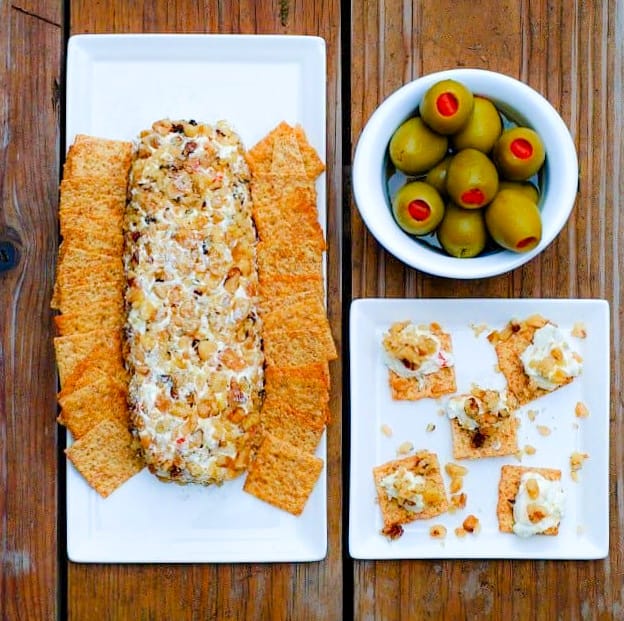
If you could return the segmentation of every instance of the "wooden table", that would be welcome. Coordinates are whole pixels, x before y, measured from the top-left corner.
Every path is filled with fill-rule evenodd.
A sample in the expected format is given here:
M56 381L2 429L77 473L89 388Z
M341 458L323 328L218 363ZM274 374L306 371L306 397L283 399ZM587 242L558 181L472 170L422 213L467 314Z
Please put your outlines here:
M624 5L620 0L594 2L474 0L265 1L86 1L19 0L0 4L0 38L3 62L0 67L0 268L15 259L16 266L0 276L0 619L337 619L624 619L622 384L621 335L624 326L620 309L623 293L619 271L624 262L624 220L618 215L624 190L622 132L624 78L621 29ZM348 449L348 364L333 365L332 424L328 432L329 552L324 562L306 564L174 565L87 565L67 563L64 536L64 496L62 442L55 421L56 376L51 344L52 324L49 306L58 238L56 214L64 117L64 60L67 37L75 33L190 32L314 34L327 40L327 160L330 316L335 338L346 355L346 317L350 299L362 297L524 297L603 298L610 301L613 330L610 487L611 542L609 559L585 562L509 561L429 561L363 562L350 560L345 546ZM432 277L401 265L375 242L356 213L349 190L350 159L359 133L378 103L403 83L423 73L460 66L488 68L521 78L544 94L560 112L575 138L581 169L580 193L568 225L543 255L510 274L477 282L459 282Z

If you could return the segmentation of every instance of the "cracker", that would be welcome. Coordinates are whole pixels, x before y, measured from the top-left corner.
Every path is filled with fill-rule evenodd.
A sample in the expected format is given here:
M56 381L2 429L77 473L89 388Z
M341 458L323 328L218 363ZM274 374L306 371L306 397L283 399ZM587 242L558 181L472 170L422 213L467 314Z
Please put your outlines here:
M121 290L121 284L115 280L104 279L97 288L90 283L64 288L61 293L57 307L64 315L83 316L92 312L100 312L108 317L116 324L116 317L123 317L123 294ZM99 325L97 329L105 327Z
M322 275L322 254L319 250L318 244L313 240L306 240L295 246L285 243L274 245L266 241L259 242L257 246L257 258L260 282L272 279L277 275L287 274L301 276Z
M501 420L495 432L482 436L477 439L478 446L475 445L475 433L462 427L456 419L451 420L452 449L454 459L473 459L509 455L513 455L518 451L517 436L517 429L520 421L513 415ZM482 443L478 442L482 438Z
M115 283L121 290L124 280L124 276L121 256L114 257L85 250L74 245L64 243L61 249L56 279L60 288L62 302L63 290L71 287L92 284L97 290L102 282Z
M316 328L326 330L330 329L327 317L324 302L314 293L307 293L294 298L290 298L284 303L277 303L274 308L263 316L263 329L270 330L276 328L281 328L287 330L292 330L312 328Z
M64 166L63 173L63 178L90 176L100 176L110 178L126 178L133 158L134 148L131 142L113 140L78 134L69 149Z
M251 185L251 192L253 204L253 211L254 217L263 210L275 208L283 199L287 199L295 192L301 199L305 198L308 203L316 206L317 196L315 185L306 174L292 175L282 175L267 173L252 178Z
M424 450L408 457L388 462L373 468L373 475L384 524L384 531L391 532L396 532L397 526L417 520L428 519L439 515L447 511L449 506L437 454ZM397 499L389 498L381 485L382 479L396 471L402 466L415 474L419 474L424 477L436 497L430 503L426 503L424 510L418 513L410 511L398 504Z
M392 370L388 370L391 393L393 400L409 400L413 401L425 398L435 398L456 392L456 381L455 370L453 366L441 368L438 372L425 375L421 388L418 378L400 376ZM431 330L440 340L442 347L445 351L452 352L452 343L450 335L435 327Z
M291 128L286 122L282 121L262 139L247 152L247 158L249 166L253 176L258 176L264 174L270 173L272 163L274 143L276 138L289 132Z
M104 368L121 364L121 339L119 330L102 329L89 332L53 338L61 386L65 388L65 382L77 368L82 361L89 357L92 363Z
M267 434L264 438L249 469L243 488L247 492L266 502L295 515L300 515L321 473L324 463L322 459L298 449L287 442Z
M277 407L265 401L262 408L260 420L263 431L275 437L288 442L293 446L304 452L314 453L321 439L325 427L326 413L322 411L314 418L307 413L302 413L284 403Z
M291 128L287 126L288 129L277 134L274 139L270 173L275 175L287 177L292 176L307 176L306 173L303 157L298 144L297 138Z
M60 186L60 192L59 211L62 216L93 216L98 217L106 215L116 217L123 216L127 191L127 177L106 177L98 176L84 177L62 179Z
M505 465L501 467L501 474L499 483L497 507L496 511L499 525L499 531L512 534L514 521L513 516L513 504L518 492L522 475L526 472L534 472L540 474L546 479L552 481L561 480L561 471L556 469L518 466L512 465ZM559 529L556 525L539 534L548 535L557 535Z
M60 398L61 414L57 421L69 429L75 439L81 438L97 424L103 420L117 419L127 424L128 420L127 393L112 377L105 376L83 386Z
M336 347L331 336L327 331L313 329L311 330L303 330L287 331L277 330L273 331L263 330L263 338L265 358L268 366L295 367L337 359Z
M122 391L127 392L127 381L119 377L111 375L109 372L96 366L86 360L77 365L81 372L75 376L74 381L66 385L58 394L58 399L66 397L76 390L103 379L109 379Z
M263 281L259 285L260 308L262 313L268 312L274 308L283 304L287 304L291 301L296 301L298 297L312 293L324 301L325 297L324 280L320 274L294 276L287 274L273 276Z
M88 332L100 329L114 329L121 330L124 324L123 305L123 301L122 297L119 293L116 297L111 296L110 301L105 304L84 302L83 306L77 306L74 312L67 313L55 316L54 321L60 337L78 333ZM66 311L68 304L63 305Z
M322 161L317 152L309 143L303 127L297 124L294 128L294 132L302 155L306 172L311 179L315 179L325 171L325 166Z
M132 437L126 426L115 420L106 420L101 422L83 437L72 444L65 452L68 458L87 481L102 497L106 497L125 482L143 469L144 465L134 446Z

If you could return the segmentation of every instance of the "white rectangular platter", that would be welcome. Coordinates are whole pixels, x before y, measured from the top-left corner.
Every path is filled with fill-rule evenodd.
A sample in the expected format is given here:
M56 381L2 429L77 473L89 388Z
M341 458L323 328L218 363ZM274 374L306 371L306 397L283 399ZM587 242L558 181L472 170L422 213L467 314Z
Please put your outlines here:
M303 126L312 145L325 160L326 95L325 42L318 37L219 35L81 35L70 38L68 49L66 138L69 146L77 133L124 140L135 139L139 133L160 118L189 119L212 123L223 118L230 121L248 149L282 121ZM251 562L310 561L323 559L327 549L326 473L323 473L301 517L295 517L269 505L242 491L243 477L218 488L164 484L144 470L104 500L89 487L69 462L67 466L67 542L69 559L78 562ZM326 196L323 176L317 184L319 217L323 228L326 222ZM326 445L324 437L316 455L326 459Z
M608 302L600 300L481 299L459 300L427 300L365 299L352 302L350 318L351 409L351 443L349 549L352 557L364 559L475 558L589 559L607 557L609 541L609 408L610 383L609 364L610 339ZM572 383L521 408L518 441L520 450L528 444L536 449L535 455L523 454L521 463L516 456L457 461L452 458L449 420L441 414L444 400L425 399L417 402L391 400L387 369L382 362L381 347L382 336L395 321L411 320L418 324L436 321L452 336L458 392L468 392L473 382L484 388L505 388L505 379L496 368L496 355L486 336L494 329L500 329L512 318L523 319L537 312L552 321L568 336L575 322L583 322L588 332L585 340L570 336L568 340L584 359L583 373ZM411 442L416 450L426 449L437 452L448 492L449 479L443 468L448 461L468 467L463 489L468 498L465 509L405 525L404 536L392 541L380 534L383 525L372 475L372 467L400 457L396 449L404 442ZM505 464L559 468L567 498L558 536L536 536L525 538L498 532L496 506L500 467ZM460 538L453 532L470 513L480 519L481 532ZM590 454L574 483L571 477L569 459L574 450ZM441 523L448 529L445 539L430 538L429 527ZM589 408L589 417L581 419L574 414L577 401ZM393 434L389 437L380 430L386 424ZM549 429L551 435L541 435L539 426ZM530 409L536 414L533 422L528 415Z

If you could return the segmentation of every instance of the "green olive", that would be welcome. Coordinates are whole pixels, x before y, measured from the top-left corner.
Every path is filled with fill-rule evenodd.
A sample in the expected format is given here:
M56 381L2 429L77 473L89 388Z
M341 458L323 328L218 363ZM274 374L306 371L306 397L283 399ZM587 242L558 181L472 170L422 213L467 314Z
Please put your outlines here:
M472 209L482 208L492 200L498 191L498 174L495 166L487 156L478 150L469 148L459 152L452 158L447 172L446 185L448 194L455 203L462 207Z
M465 209L454 204L450 203L446 205L444 217L436 232L438 240L445 251L452 256L459 258L469 258L474 257L481 253L487 243L487 232L484 219L483 210Z
M490 234L496 243L509 250L522 253L530 251L537 246L541 239L542 231L541 216L536 204L525 196L515 190L504 190L500 191L485 211L485 223Z
M527 181L525 182L518 182L501 180L499 183L499 192L507 189L516 191L521 193L537 204L539 201L539 191L533 183Z
M419 110L424 121L436 132L446 135L455 133L463 127L468 120L473 108L474 98L472 93L462 84L454 80L448 79L436 83L426 91L420 103Z
M446 179L448 168L453 156L449 155L429 170L426 176L425 181L434 187L435 187L442 196L446 196Z
M444 215L444 204L437 190L427 183L420 181L415 181L406 184L397 192L392 202L392 211L397 222L402 229L411 235L425 235L431 232L438 226Z
M422 173L433 167L445 156L448 146L448 139L432 131L418 116L405 121L394 133L390 141L389 150L391 161L397 169L409 175L414 175Z
M475 95L473 110L467 122L451 139L454 149L459 150L469 148L473 148L485 153L489 153L500 136L502 132L502 123L500 115L494 104L489 100Z
M517 181L527 180L537 173L545 161L545 152L543 144L539 136L534 130L524 127L514 127L503 132L493 149L493 157L502 177L508 180Z

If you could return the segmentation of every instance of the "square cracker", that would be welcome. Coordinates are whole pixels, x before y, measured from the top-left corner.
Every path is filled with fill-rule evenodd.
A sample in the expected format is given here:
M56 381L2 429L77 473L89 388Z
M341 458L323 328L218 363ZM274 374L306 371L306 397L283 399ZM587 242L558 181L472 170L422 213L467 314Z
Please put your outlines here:
M102 329L89 332L53 338L61 386L65 388L65 382L72 374L83 360L90 358L92 364L97 364L101 369L121 365L121 335L119 330Z
M134 153L134 148L131 142L113 140L78 134L69 149L64 166L63 173L64 178L90 176L96 176L122 178L127 177Z
M127 424L128 420L127 393L113 377L104 376L91 383L74 390L69 394L58 399L61 407L61 413L57 421L68 428L76 440L85 435L96 425L103 420L117 419Z
M83 317L88 314L95 312L103 316L106 315L115 324L117 317L124 316L123 295L120 283L114 280L104 279L100 284L99 288L95 288L90 282L65 288L59 294L59 300L56 307L65 315L75 318L79 316ZM66 323L71 323L72 319L68 319ZM97 329L107 327L100 325Z
M117 283L121 286L124 281L123 265L121 256L113 257L80 248L73 244L63 243L60 249L59 261L56 278L62 297L64 288L90 283L97 285L103 281Z
M279 330L271 331L263 330L263 340L267 366L294 367L301 366L313 363L320 363L336 359L337 353L331 334L324 330L313 329L309 330L299 330L289 331Z
M284 404L279 407L274 407L265 400L261 412L260 421L263 432L285 441L302 451L314 454L321 439L325 427L326 413L321 410L321 415L314 418Z
M289 132L291 128L285 121L282 121L247 152L247 158L249 166L253 176L257 176L270 173L273 156L273 151L274 143L276 138Z
M260 283L277 275L287 274L294 275L322 275L322 253L314 240L305 240L296 246L284 242L274 246L270 241L260 241L257 246L257 259Z
M76 178L64 178L60 185L60 192L59 211L62 216L87 216L92 215L101 216L105 215L114 216L123 216L127 193L127 178L116 176L109 177L97 176L83 176Z
M307 174L311 179L315 179L324 172L325 166L318 153L310 144L303 128L301 125L295 125L294 130L304 162L305 169Z
M296 136L290 127L286 126L289 128L283 132L278 133L274 138L270 173L285 177L292 176L306 176L306 172L303 158Z
M456 385L455 368L452 366L443 368L436 372L425 376L422 387L419 384L418 378L400 376L392 370L388 370L391 393L392 399L416 401L425 398L437 398L446 394L452 394L457 390ZM450 334L444 332L436 326L432 326L432 332L439 338L444 350L452 353L452 342Z
M557 469L517 466L513 465L505 465L501 467L501 474L499 482L497 508L497 516L499 524L499 531L511 534L514 522L513 515L513 505L518 492L522 475L526 472L534 472L540 474L546 479L552 481L561 480L561 471ZM559 529L556 525L539 534L548 535L557 535Z
M472 459L510 455L514 454L518 451L517 436L517 429L519 425L519 420L512 413L508 418L502 419L495 432L481 437L483 442L475 446L475 433L462 427L456 419L450 420L451 428L453 459Z
M127 395L128 383L124 378L112 375L107 371L96 366L88 363L88 361L83 361L79 366L80 373L75 373L74 381L61 390L58 394L59 399L69 396L74 391L103 379L110 379L122 391Z
M301 294L296 298L290 298L284 303L277 302L272 310L263 315L263 329L268 330L276 329L291 330L314 328L325 330L330 330L329 324L324 303L315 293Z
M321 274L303 275L294 276L287 274L273 276L259 284L260 309L261 313L265 313L282 304L287 304L291 300L296 300L297 296L300 296L312 293L324 301L325 297L324 279Z
M321 473L324 464L323 460L304 451L299 450L288 442L267 434L264 438L249 469L243 488L247 492L266 502L295 515L300 515Z
M77 221L65 227L61 226L61 231L64 241L69 242L78 249L112 257L112 258L122 256L124 240L121 225L116 228L106 226L96 229L89 230L89 223Z
M437 454L425 450L417 452L411 456L387 462L373 468L373 475L384 524L383 534L399 536L402 531L400 525L417 520L428 519L440 515L448 510L448 502ZM404 467L409 471L424 477L428 488L432 491L433 498L430 503L426 503L424 510L419 513L412 512L401 506L396 499L389 497L381 486L381 481L387 476L397 471L400 467Z
M126 426L115 420L104 420L97 425L83 437L75 442L65 451L68 458L87 481L104 499L125 482L143 469L145 463L139 458L133 443L132 437Z
M65 336L78 333L88 332L99 329L112 329L121 330L124 324L123 305L123 300L121 295L117 295L114 303L111 297L111 302L106 304L102 304L90 302L85 302L85 306L76 308L74 312L58 315L53 318L58 332L60 336ZM68 306L62 305L65 309Z
M519 322L512 320L502 331L492 333L488 339L494 342L499 368L506 379L509 391L517 398L519 405L524 405L550 392L534 385L524 371L524 365L519 357L533 341L533 337L537 329L546 324L547 320L540 316L536 315ZM559 388L571 382L573 378L568 378Z

